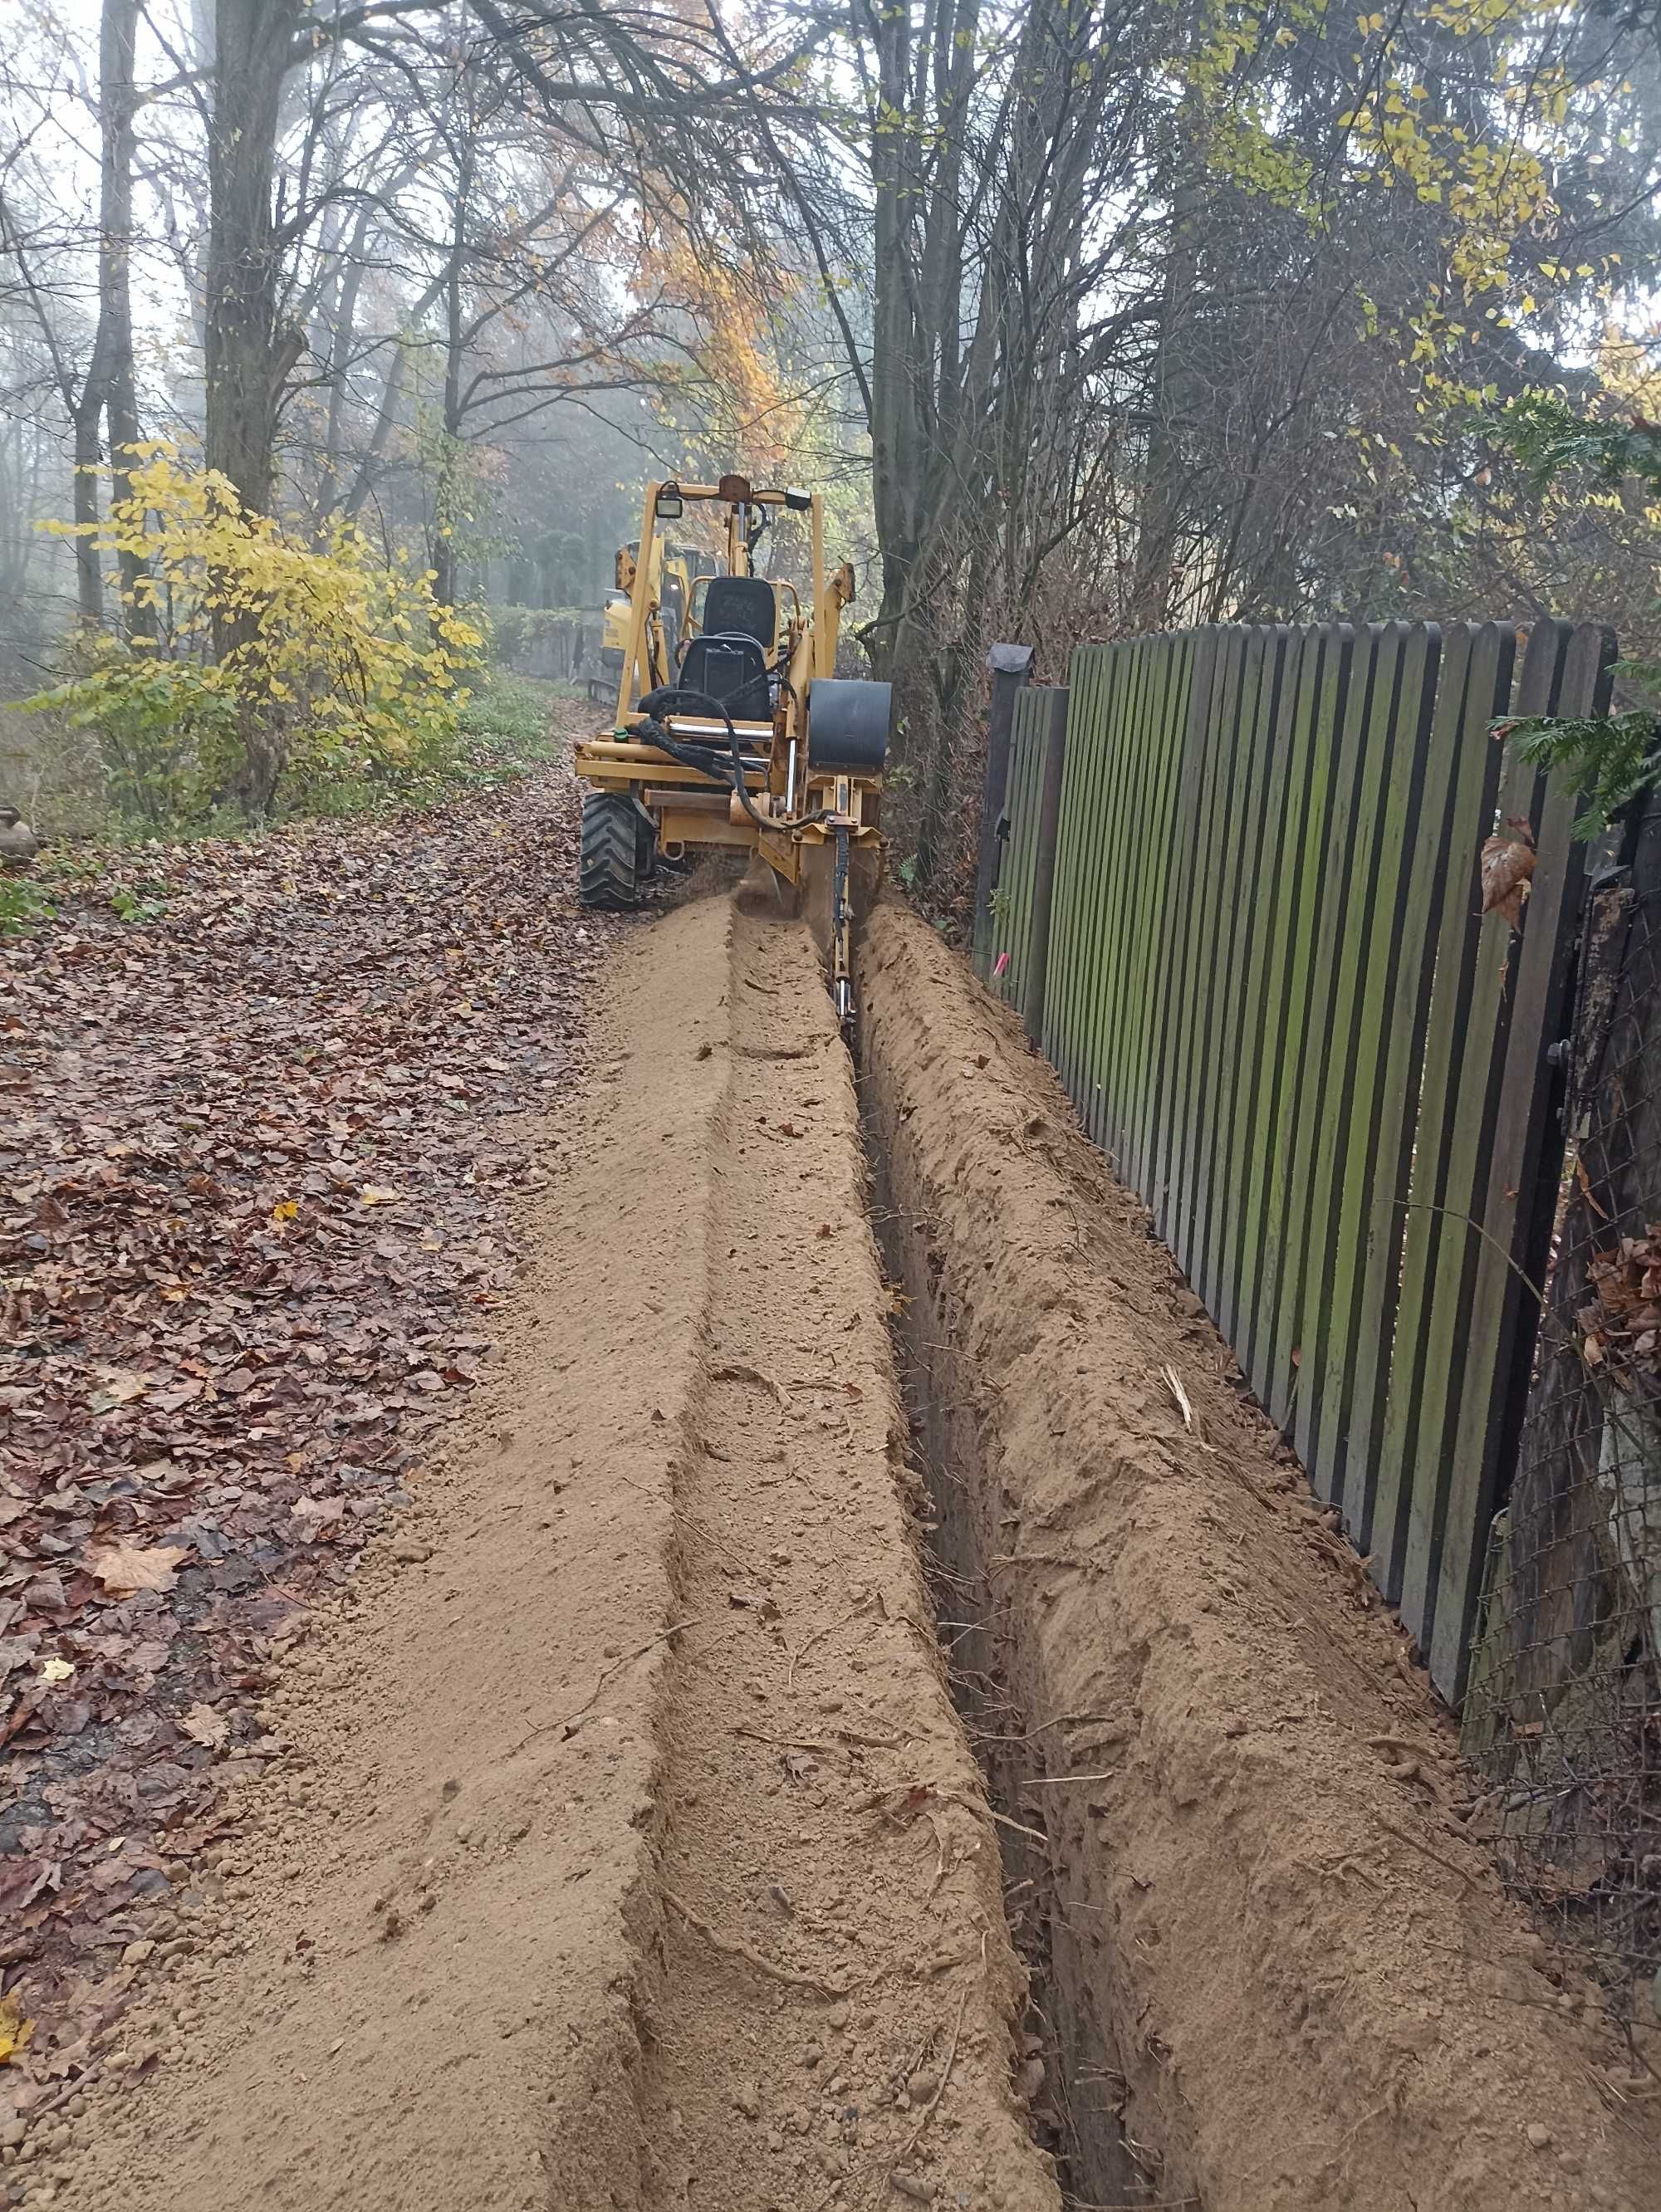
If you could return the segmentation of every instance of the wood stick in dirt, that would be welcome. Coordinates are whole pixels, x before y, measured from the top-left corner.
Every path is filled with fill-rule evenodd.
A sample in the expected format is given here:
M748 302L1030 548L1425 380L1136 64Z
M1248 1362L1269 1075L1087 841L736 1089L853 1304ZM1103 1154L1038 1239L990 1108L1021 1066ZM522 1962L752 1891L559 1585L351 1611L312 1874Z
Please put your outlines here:
M1122 1777L1125 1770L1122 1767L1117 1769L1031 1778L1021 1785L1024 1790L1045 1786L1056 1786L1069 1783L1088 1783Z
M790 1656L787 1676L787 1690L793 1689L796 1668L800 1662L816 1644L855 1619L866 1610L871 1601L868 1591L854 1607L843 1616L816 1631Z
M1387 1833L1415 1850L1453 1875L1462 1884L1462 1893L1475 1887L1473 1879L1463 1869L1427 1844L1382 1817L1376 1817L1375 1825Z
M512 1749L515 1753L551 1729L563 1728L584 1716L594 1705L608 1682L658 1645L693 1627L703 1625L710 1616L705 1615L673 1623L602 1670L590 1695L578 1706L565 1714L538 1724Z
M965 1984L954 2021L946 2055L934 2090L924 2108L904 2148L897 2158L890 2163L890 2173L904 2166L916 2152L928 2124L942 2098L956 2057L963 2022L974 1984L972 1981Z
M830 1998L846 1994L841 1989L812 1977L776 1963L739 1939L721 1936L672 1891L665 1887L661 1894L684 1921L715 1950L725 1955L740 1958L769 1977L786 1985L806 1990Z

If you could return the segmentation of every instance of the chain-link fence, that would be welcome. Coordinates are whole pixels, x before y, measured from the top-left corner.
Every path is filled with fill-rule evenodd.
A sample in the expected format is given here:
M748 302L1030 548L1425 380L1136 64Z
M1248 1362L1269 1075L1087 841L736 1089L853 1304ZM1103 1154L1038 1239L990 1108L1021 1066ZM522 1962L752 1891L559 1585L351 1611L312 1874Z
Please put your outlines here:
M1494 1530L1465 1708L1465 1749L1489 1781L1499 1849L1512 1887L1577 1942L1634 2027L1661 2028L1661 823L1651 819L1639 830L1631 864L1593 878L1582 930L1573 1034L1555 1048L1566 1072L1567 1152L1535 1369L1512 1492Z

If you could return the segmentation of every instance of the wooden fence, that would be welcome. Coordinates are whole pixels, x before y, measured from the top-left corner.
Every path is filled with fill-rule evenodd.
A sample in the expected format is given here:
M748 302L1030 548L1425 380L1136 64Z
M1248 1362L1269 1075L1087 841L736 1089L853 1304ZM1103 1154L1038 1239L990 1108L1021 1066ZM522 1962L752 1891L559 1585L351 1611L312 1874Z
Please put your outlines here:
M1139 1194L1323 1498L1332 1503L1450 1698L1461 1692L1488 1533L1514 1460L1561 1152L1548 1050L1561 1036L1585 848L1571 838L1572 802L1490 736L1497 714L1601 710L1614 642L1603 628L1540 622L1523 642L1509 624L1220 628L1078 649L1070 669L1062 750L1053 693L1032 690L1016 705L1005 835L983 966L1059 1070L1087 1128ZM1527 817L1539 836L1534 889L1520 933L1480 913L1479 852L1504 816ZM1056 772L1059 805L1044 822L1044 762Z

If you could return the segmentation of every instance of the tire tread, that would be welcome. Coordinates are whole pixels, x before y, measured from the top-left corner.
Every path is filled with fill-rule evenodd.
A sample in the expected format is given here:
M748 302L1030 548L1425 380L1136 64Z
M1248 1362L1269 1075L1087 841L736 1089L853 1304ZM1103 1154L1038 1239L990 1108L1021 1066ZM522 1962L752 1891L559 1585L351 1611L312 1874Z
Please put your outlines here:
M640 822L632 801L621 793L591 791L585 797L581 821L579 864L579 904L589 909L619 912L634 910L642 902L643 889L636 866Z

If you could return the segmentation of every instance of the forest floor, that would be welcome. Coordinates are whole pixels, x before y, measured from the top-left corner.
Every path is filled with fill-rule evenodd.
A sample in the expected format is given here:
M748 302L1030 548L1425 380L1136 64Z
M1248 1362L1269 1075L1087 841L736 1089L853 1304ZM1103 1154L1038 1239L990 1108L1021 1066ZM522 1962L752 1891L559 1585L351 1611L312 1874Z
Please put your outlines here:
M885 912L871 932L861 1092L806 933L712 894L627 924L579 916L570 902L575 793L558 765L435 814L149 856L119 906L105 884L7 953L5 1481L0 1508L8 1792L0 1812L0 2200L132 2212L242 2207L763 2212L910 2203L1042 2212L1068 2203L1492 2210L1653 2202L1652 2076L1614 2039L1594 1996L1509 1908L1466 1821L1451 1734L1394 1629L1226 1379L1226 1355L1010 1024L922 924Z
M551 1173L525 1121L568 1091L583 1066L581 1009L609 930L562 896L577 808L569 775L554 769L429 812L380 823L312 823L259 840L95 852L53 872L54 918L0 952L0 1236L8 1369L1 1387L0 1729L10 1784L0 1820L0 1958L40 2016L30 2066L57 2096L124 1993L108 1971L213 1831L218 1769L262 1765L278 1752L258 1712L274 1662L313 1602L348 1581L364 1542L402 1504L428 1435L473 1389L518 1267L511 1207Z

